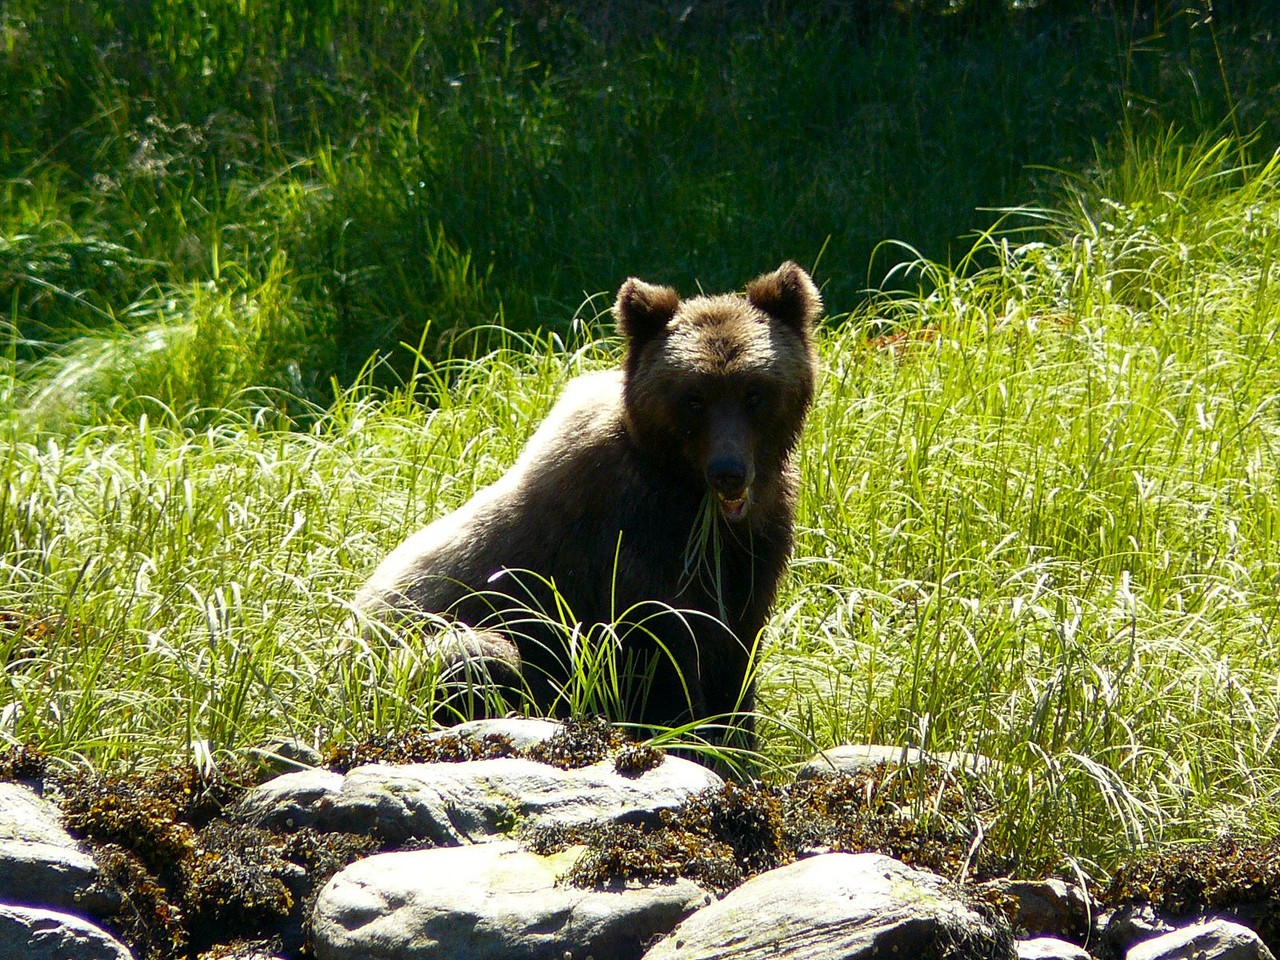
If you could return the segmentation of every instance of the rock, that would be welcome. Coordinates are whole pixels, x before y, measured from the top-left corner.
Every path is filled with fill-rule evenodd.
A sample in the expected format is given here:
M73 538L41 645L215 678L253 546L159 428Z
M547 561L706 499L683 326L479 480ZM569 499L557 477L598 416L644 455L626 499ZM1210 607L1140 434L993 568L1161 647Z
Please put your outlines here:
M1080 886L1055 878L1038 881L1012 880L1004 879L993 881L985 886L1015 901L1016 909L1012 922L1016 932L1029 938L1054 937L1081 943L1087 939L1091 924L1090 902L1086 892Z
M320 767L323 763L323 758L320 752L310 745L294 738L283 737L274 739L260 746L251 749L247 752L258 763L260 770L259 779Z
M323 818L326 829L343 829L349 832L364 832L362 827L332 826L361 820L349 807L370 805L368 791L379 792L367 782L370 769L401 769L400 765L364 765L351 773L359 772L342 801L340 810L321 816L322 812L343 792L344 778L342 774L322 769L307 769L279 775L251 789L225 813L234 822L280 831L289 831L315 826ZM548 739L561 728L555 721L522 718L469 721L434 733L428 739L456 738L464 742L478 741L491 734L507 738L515 749L527 749ZM444 780L470 779L470 774L457 774L457 770L468 768L479 760L463 764L434 764L404 765L404 768L448 766L456 768L454 776L444 775ZM423 834L439 842L463 842L445 829ZM393 827L388 835L399 840L418 835ZM371 802L385 814L389 804L385 797ZM515 815L504 809L497 819L503 823L512 821ZM368 822L371 826L381 822L381 814L375 814Z
M238 823L279 831L289 831L315 826L320 812L342 789L344 776L328 770L313 769L283 774L252 788L225 811L226 817Z
M822 751L809 760L797 773L797 779L807 779L844 774L855 774L881 763L911 765L926 761L937 763L947 769L960 769L979 774L990 768L991 759L978 754L948 751L925 753L916 748L871 744L838 746Z
M102 913L110 911L119 903L116 897L94 887L100 871L94 861L63 828L57 808L27 787L11 782L0 782L0 897L11 904Z
M1081 947L1068 941L1052 937L1039 937L1015 942L1016 953L1019 960L1091 960L1090 954Z
M724 786L719 776L693 762L669 756L656 767L634 775L617 773L611 760L570 771L522 758L501 758L458 763L433 763L398 765L369 764L349 771L340 790L319 812L317 826L321 829L370 834L393 843L422 838L443 845L482 842L509 833L516 825L569 826L601 821L638 822L657 819L660 810L676 808L694 794Z
M1098 945L1103 956L1122 956L1132 945L1174 931L1174 926L1161 917L1149 904L1127 904L1101 915L1098 920L1098 927L1101 932Z
M17 783L0 781L0 840L16 840L74 847L76 843L62 827L60 813L56 806L41 797L32 789Z
M23 958L27 960L133 960L126 947L109 934L82 918L49 910L4 904L0 904L0 957Z
M312 917L313 950L318 960L350 960L373 957L419 960L434 958L480 960L561 960L565 956L623 960L639 957L645 941L674 927L680 919L709 899L703 890L690 881L602 890L583 890L556 882L582 852L577 847L547 858L526 852L510 841L482 845L381 854L361 860L339 873L321 890Z
M1274 960L1273 955L1256 933L1244 926L1226 920L1216 919L1194 924L1136 944L1127 950L1124 960Z
M755 876L717 902L691 915L646 954L644 960L708 960L724 958L791 960L832 957L866 960L877 957L920 958L946 956L987 960L1009 960L1015 955L1008 926L989 921L962 901L953 886L941 878L878 854L831 853L806 859Z
M102 914L111 912L119 903L118 896L94 886L100 871L91 856L74 846L7 840L0 842L0 895L12 904Z

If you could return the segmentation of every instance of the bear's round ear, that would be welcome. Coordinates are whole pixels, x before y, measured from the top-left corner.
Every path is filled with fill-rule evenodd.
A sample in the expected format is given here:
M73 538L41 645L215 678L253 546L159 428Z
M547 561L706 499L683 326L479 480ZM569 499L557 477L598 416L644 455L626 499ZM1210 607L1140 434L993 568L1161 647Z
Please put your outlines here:
M632 343L644 342L660 333L673 318L679 305L679 298L675 290L669 287L652 285L633 277L627 280L620 289L613 310L618 329Z
M776 270L758 277L747 286L746 294L749 302L763 312L785 324L800 330L807 330L822 312L823 306L820 293L808 274L794 262L787 261Z

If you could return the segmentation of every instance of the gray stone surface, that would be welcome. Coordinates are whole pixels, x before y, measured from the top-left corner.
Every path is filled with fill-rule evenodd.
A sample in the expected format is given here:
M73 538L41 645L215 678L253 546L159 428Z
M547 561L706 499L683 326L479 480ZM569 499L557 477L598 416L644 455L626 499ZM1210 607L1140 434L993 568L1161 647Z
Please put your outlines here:
M1039 937L1017 941L1015 945L1017 957L1021 960L1091 960L1090 954L1083 948L1068 941L1052 937Z
M323 757L319 751L310 745L295 738L279 737L249 750L249 754L258 762L261 768L259 779L263 780L272 776L320 767L323 763Z
M911 765L925 760L935 762L948 769L959 769L980 774L991 766L990 759L978 754L948 751L936 752L923 752L916 748L871 744L849 744L834 747L816 754L797 772L797 779L806 779L843 774L855 774L880 763Z
M1190 925L1136 944L1125 953L1125 960L1274 960L1272 953L1251 929L1226 920L1216 919Z
M110 910L118 903L117 897L93 887L100 873L91 856L74 846L9 840L0 841L0 898L14 904L101 914Z
M1008 927L994 925L961 901L953 887L939 876L914 869L883 855L831 853L802 860L754 877L717 902L691 915L645 954L645 960L728 960L813 960L932 956L945 944L945 953L959 957L1010 960L1015 955Z
M80 917L54 911L0 903L0 958L22 958L26 960L133 960L130 952L114 937Z
M315 826L320 810L340 792L344 781L343 775L328 770L314 769L280 775L251 789L226 811L228 818L240 823L280 831L289 831Z
M1100 952L1106 956L1122 956L1135 943L1151 939L1174 930L1174 926L1158 914L1149 904L1129 904L1106 912L1099 916L1098 921Z
M521 850L514 842L498 842L485 845L382 854L356 862L335 876L320 892L311 920L316 960L368 960L372 958L407 960L559 960L565 957L634 960L649 938L671 929L682 917L710 899L690 881L607 890L584 890L556 882L581 852L577 847L547 858Z
M62 827L59 810L29 788L13 782L0 782L0 899L11 904L102 913L117 904L114 897L93 887L99 872L93 860Z
M724 785L719 776L693 762L669 756L655 768L634 775L617 773L611 760L569 771L522 758L502 758L469 762L397 765L371 764L350 770L340 789L319 812L317 825L320 829L367 833L397 843L420 837L442 845L482 842L507 834L518 825L575 825L598 821L637 821L656 818L660 810L675 808L696 793Z
M30 788L14 782L0 782L0 840L16 840L74 847L75 842L62 827L60 814L56 806L38 795Z

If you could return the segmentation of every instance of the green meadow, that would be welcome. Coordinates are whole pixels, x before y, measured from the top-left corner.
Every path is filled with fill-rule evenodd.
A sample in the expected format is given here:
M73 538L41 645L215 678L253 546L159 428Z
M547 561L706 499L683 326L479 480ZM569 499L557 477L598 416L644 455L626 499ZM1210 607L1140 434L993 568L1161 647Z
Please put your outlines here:
M732 290L789 257L811 270L827 301L819 392L800 451L799 541L757 664L764 770L782 768L837 742L876 742L986 753L998 806L984 840L1026 872L1076 869L1098 877L1138 849L1219 835L1271 837L1280 817L1280 273L1280 43L1244 4L873 4L764 11L748 4L654 5L423 3L10 2L0 14L0 665L0 744L35 743L61 763L117 770L188 761L217 766L281 735L326 744L429 723L431 665L413 645L352 636L349 601L371 566L407 533L501 475L570 377L618 360L607 307L628 274L694 291Z

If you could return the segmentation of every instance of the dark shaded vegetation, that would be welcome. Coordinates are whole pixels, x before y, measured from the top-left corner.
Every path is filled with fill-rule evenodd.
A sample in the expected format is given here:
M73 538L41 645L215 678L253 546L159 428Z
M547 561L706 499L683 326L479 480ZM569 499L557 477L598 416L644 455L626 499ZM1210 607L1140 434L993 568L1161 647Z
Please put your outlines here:
M1210 18L1201 3L1094 4L1055 2L1014 9L997 2L779 5L750 3L604 5L523 0L503 10L484 3L263 2L238 10L177 0L116 4L14 0L0 16L0 286L14 357L34 360L87 331L153 331L133 353L155 351L178 322L208 369L156 389L164 401L224 404L248 386L326 401L332 379L350 384L377 350L407 374L420 346L429 360L484 344L456 337L497 320L511 330L569 330L575 314L591 321L604 304L583 299L636 273L691 289L725 289L787 257L816 268L834 314L847 310L912 250L877 245L893 237L931 258L959 258L971 226L993 218L974 209L1054 198L1053 178L1030 164L1077 169L1093 160L1095 146L1147 127L1262 129L1261 151L1276 143L1276 40L1245 3ZM104 388L128 393L128 371ZM257 398L288 407L279 393Z

